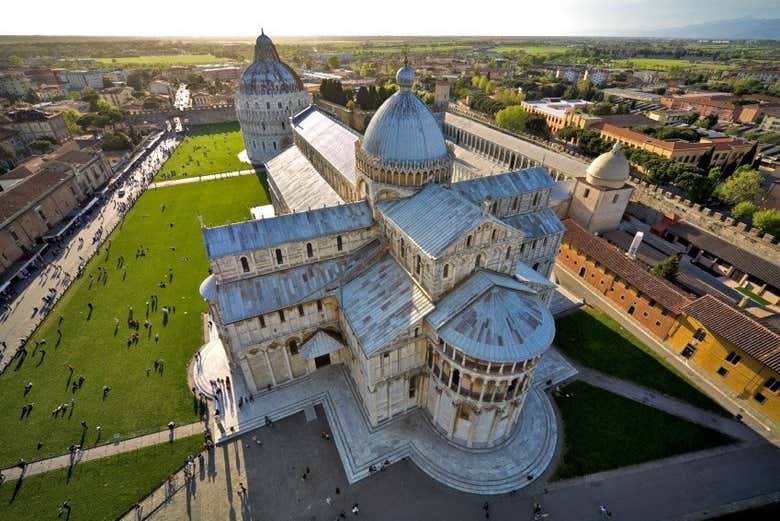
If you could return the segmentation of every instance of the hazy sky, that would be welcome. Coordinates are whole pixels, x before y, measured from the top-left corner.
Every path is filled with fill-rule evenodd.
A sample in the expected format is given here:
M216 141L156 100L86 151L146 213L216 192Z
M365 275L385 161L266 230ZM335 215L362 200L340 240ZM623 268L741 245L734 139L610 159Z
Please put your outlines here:
M140 35L209 36L253 36L262 25L271 36L324 35L590 35L628 35L643 31L739 17L780 18L780 0L445 0L134 0L123 2L104 0L41 0L31 3L15 0L4 1L0 23L0 34Z

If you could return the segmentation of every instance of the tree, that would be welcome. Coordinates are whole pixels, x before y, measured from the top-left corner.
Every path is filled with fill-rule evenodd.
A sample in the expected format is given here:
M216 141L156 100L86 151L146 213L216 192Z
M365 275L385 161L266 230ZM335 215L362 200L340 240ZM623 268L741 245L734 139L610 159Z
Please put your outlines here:
M102 150L127 150L132 149L133 145L132 141L129 136L121 132L111 133L110 132L103 135Z
M66 125L71 134L77 135L83 133L84 129L78 124L78 120L82 117L81 113L73 109L65 109L61 114Z
M14 161L16 158L16 153L13 148L5 143L0 142L0 161Z
M49 151L52 147L52 142L48 140L43 139L39 139L34 141L29 144L29 148L36 152L40 154L44 154Z
M591 106L589 112L593 115L607 115L612 113L612 109L613 105L608 102L602 102L595 105Z
M760 173L746 166L742 166L733 174L715 188L715 195L721 200L728 203L735 204L744 201L754 201L761 192L763 177Z
M543 138L549 138L550 132L544 117L523 110L521 106L517 105L513 105L499 111L496 115L496 121L499 126L513 130L527 132Z
M142 105L144 109L154 110L159 109L162 103L158 98L150 97L144 100Z
M94 112L98 110L98 106L99 96L95 89L90 87L86 87L81 93L81 97L82 101L89 103L90 107L90 111Z
M738 203L733 207L731 212L732 216L736 219L751 219L757 208L753 202L747 201L743 201Z
M34 90L30 89L29 89L25 95L24 97L24 101L31 104L36 104L40 102L40 98L39 97Z
M329 69L335 69L339 67L340 63L339 57L334 55L327 58L326 64Z
M673 281L679 272L679 259L675 256L670 256L659 262L649 270L655 275Z
M676 176L674 180L674 185L685 190L688 199L693 202L702 202L708 198L712 189L712 184L708 178L696 172L691 171L687 171Z
M753 225L765 232L776 237L780 235L780 210L776 209L766 209L764 210L756 211L753 215L752 222L753 220Z

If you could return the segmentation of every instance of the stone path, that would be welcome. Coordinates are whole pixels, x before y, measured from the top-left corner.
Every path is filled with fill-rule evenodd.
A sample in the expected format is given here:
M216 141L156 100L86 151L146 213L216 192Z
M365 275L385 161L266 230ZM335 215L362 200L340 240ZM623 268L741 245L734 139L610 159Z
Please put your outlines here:
M780 445L780 424L752 408L744 406L744 400L740 400L736 393L717 384L708 373L695 364L690 363L678 355L673 348L646 331L643 327L629 318L605 297L581 281L564 268L556 265L553 270L560 284L576 295L580 296L588 303L594 304L655 352L661 358L683 374L709 396L732 414L740 414L744 423L756 432L776 445Z
M123 453L158 444L169 442L173 440L206 432L203 423L197 422L190 424L175 427L173 434L168 430L153 433L126 439L112 443L86 449L75 459L69 454L57 456L29 463L25 469L24 476L28 476L68 467L72 465ZM18 479L22 470L16 466L1 470L7 480Z
M580 380L635 401L652 407L699 425L715 430L742 441L754 441L760 439L759 435L742 423L715 413L709 412L677 399L664 394L628 381L622 380L586 367L576 366L578 372L576 379Z
M222 386L221 398L215 402L221 413L221 420L214 430L218 442L223 443L242 434L266 425L266 417L278 421L314 405L323 405L348 481L354 483L370 475L369 466L381 467L385 459L393 463L409 456L427 475L457 490L483 494L498 494L522 488L542 474L553 458L558 440L558 429L553 408L543 389L573 376L576 371L557 352L550 350L538 365L535 382L522 409L517 430L509 440L499 447L488 450L466 449L451 443L436 432L423 412L418 409L403 414L376 428L370 426L346 369L339 365L319 369L310 375L257 394L239 410L237 403L238 396L249 396L239 375L231 375L232 386L230 390ZM193 367L193 380L200 391L213 396L209 382L226 376L227 361L221 343L212 340L201 351L201 362Z
M166 181L160 181L149 184L149 189L154 189L173 185L193 183L239 176L257 174L253 168L248 170L245 170L198 176L188 177Z
M150 154L147 160L128 177L122 188L127 193L120 199L117 189L109 197L101 201L102 207L95 210L94 218L63 243L59 254L48 253L43 257L48 266L37 272L34 277L26 282L26 286L11 304L10 310L0 315L0 339L6 342L8 347L0 361L0 371L10 362L20 343L20 339L27 339L45 317L43 312L34 313L34 307L41 307L42 298L49 295L49 288L54 287L57 291L57 299L63 295L75 278L82 259L87 262L110 235L111 231L121 222L124 216L115 203L128 203L142 194L145 188L144 178L157 170L166 158L160 146L175 146L176 140L163 140L155 151ZM92 238L100 227L104 230L100 240L93 243ZM56 271L53 266L55 263L62 267L62 271ZM79 246L79 238L83 238L83 245Z

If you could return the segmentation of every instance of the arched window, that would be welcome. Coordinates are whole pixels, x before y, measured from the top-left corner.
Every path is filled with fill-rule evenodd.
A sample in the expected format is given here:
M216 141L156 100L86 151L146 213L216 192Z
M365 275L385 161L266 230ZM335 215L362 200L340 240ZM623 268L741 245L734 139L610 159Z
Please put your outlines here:
M495 241L497 237L497 230L494 229L491 234L491 241Z
M471 247L472 243L472 236L470 235L468 235L466 239L466 245L467 247Z
M240 260L242 269L244 273L246 273L250 271L248 260L246 257L241 257Z
M491 213L496 214L497 212L497 201L493 203L491 207Z
M270 102L266 102L266 108L269 109L270 109Z
M405 258L405 242L403 238L401 238L400 241L400 256L403 258Z
M276 249L275 251L276 261L279 265L283 263L283 257L282 250L280 249Z
M475 269L481 268L480 267L482 263L482 256L483 255L479 254L476 256L475 263Z
M449 265L447 264L445 264L443 268L443 278L445 278L445 279L449 277Z
M261 125L263 131L267 130L266 129L266 126L264 122L262 122Z
M538 191L537 193L534 194L533 201L533 206L537 206L541 195Z
M313 248L311 243L307 243L306 246L307 256L308 258L312 258L313 256Z
M342 236L338 235L340 236L337 236L337 249L338 251L342 251L343 247L343 243Z
M507 247L506 254L505 253L505 258L507 261L510 257L511 253L511 247Z
M277 150L277 146L276 141L273 141L272 143L274 151L275 150Z
M281 127L284 131L285 127L285 123L283 122L281 122Z
M290 355L295 356L293 355L297 355L299 351L298 347L298 343L297 341L293 339L294 340L290 340L288 344Z
M416 274L418 274L418 276L421 272L421 259L420 255L416 255L415 270Z
M517 210L518 206L518 197L515 197L513 200L512 208L513 210Z
M539 265L539 263L535 263L533 267L534 270L537 271L538 271Z
M454 369L453 373L452 374L452 386L456 388L459 384L460 378L460 373L458 369Z

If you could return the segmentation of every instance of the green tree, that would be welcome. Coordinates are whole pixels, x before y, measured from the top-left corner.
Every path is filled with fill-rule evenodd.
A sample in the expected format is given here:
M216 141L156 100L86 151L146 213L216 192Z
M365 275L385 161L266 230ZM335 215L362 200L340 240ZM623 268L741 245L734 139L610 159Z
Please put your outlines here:
M751 219L757 208L753 202L749 201L743 201L738 203L732 208L731 213L733 218L740 219Z
M82 117L82 113L79 112L73 109L65 109L61 114L66 125L71 134L77 135L83 133L84 129L78 124L78 120Z
M108 132L103 136L102 149L105 150L127 150L132 149L133 145L132 141L129 136L121 132L112 133Z
M53 146L51 141L43 139L39 139L34 141L29 144L29 148L35 152L39 154L44 154L50 150Z
M513 105L499 111L496 115L496 121L499 126L517 131L527 132L546 139L550 137L550 132L544 117L523 110L521 106L517 105Z
M16 158L16 153L13 148L5 143L0 142L0 161L14 161Z
M770 234L776 237L780 235L780 210L772 208L773 209L767 209L756 211L753 215L752 221L753 225L765 232Z
M340 64L340 59L336 56L334 55L327 58L326 64L329 69L334 69L338 68Z
M24 97L24 101L31 104L36 104L40 102L40 98L39 97L34 90L30 89L29 89L25 95Z
M81 97L82 101L89 103L90 107L90 111L94 112L98 110L98 102L100 99L98 94L95 89L90 87L87 87L81 91Z
M738 169L729 177L715 188L715 195L721 200L728 203L735 204L744 201L754 201L761 192L762 188L763 176L758 172L746 166L743 166Z
M679 259L675 256L670 256L659 262L649 270L655 275L673 281L679 272Z

